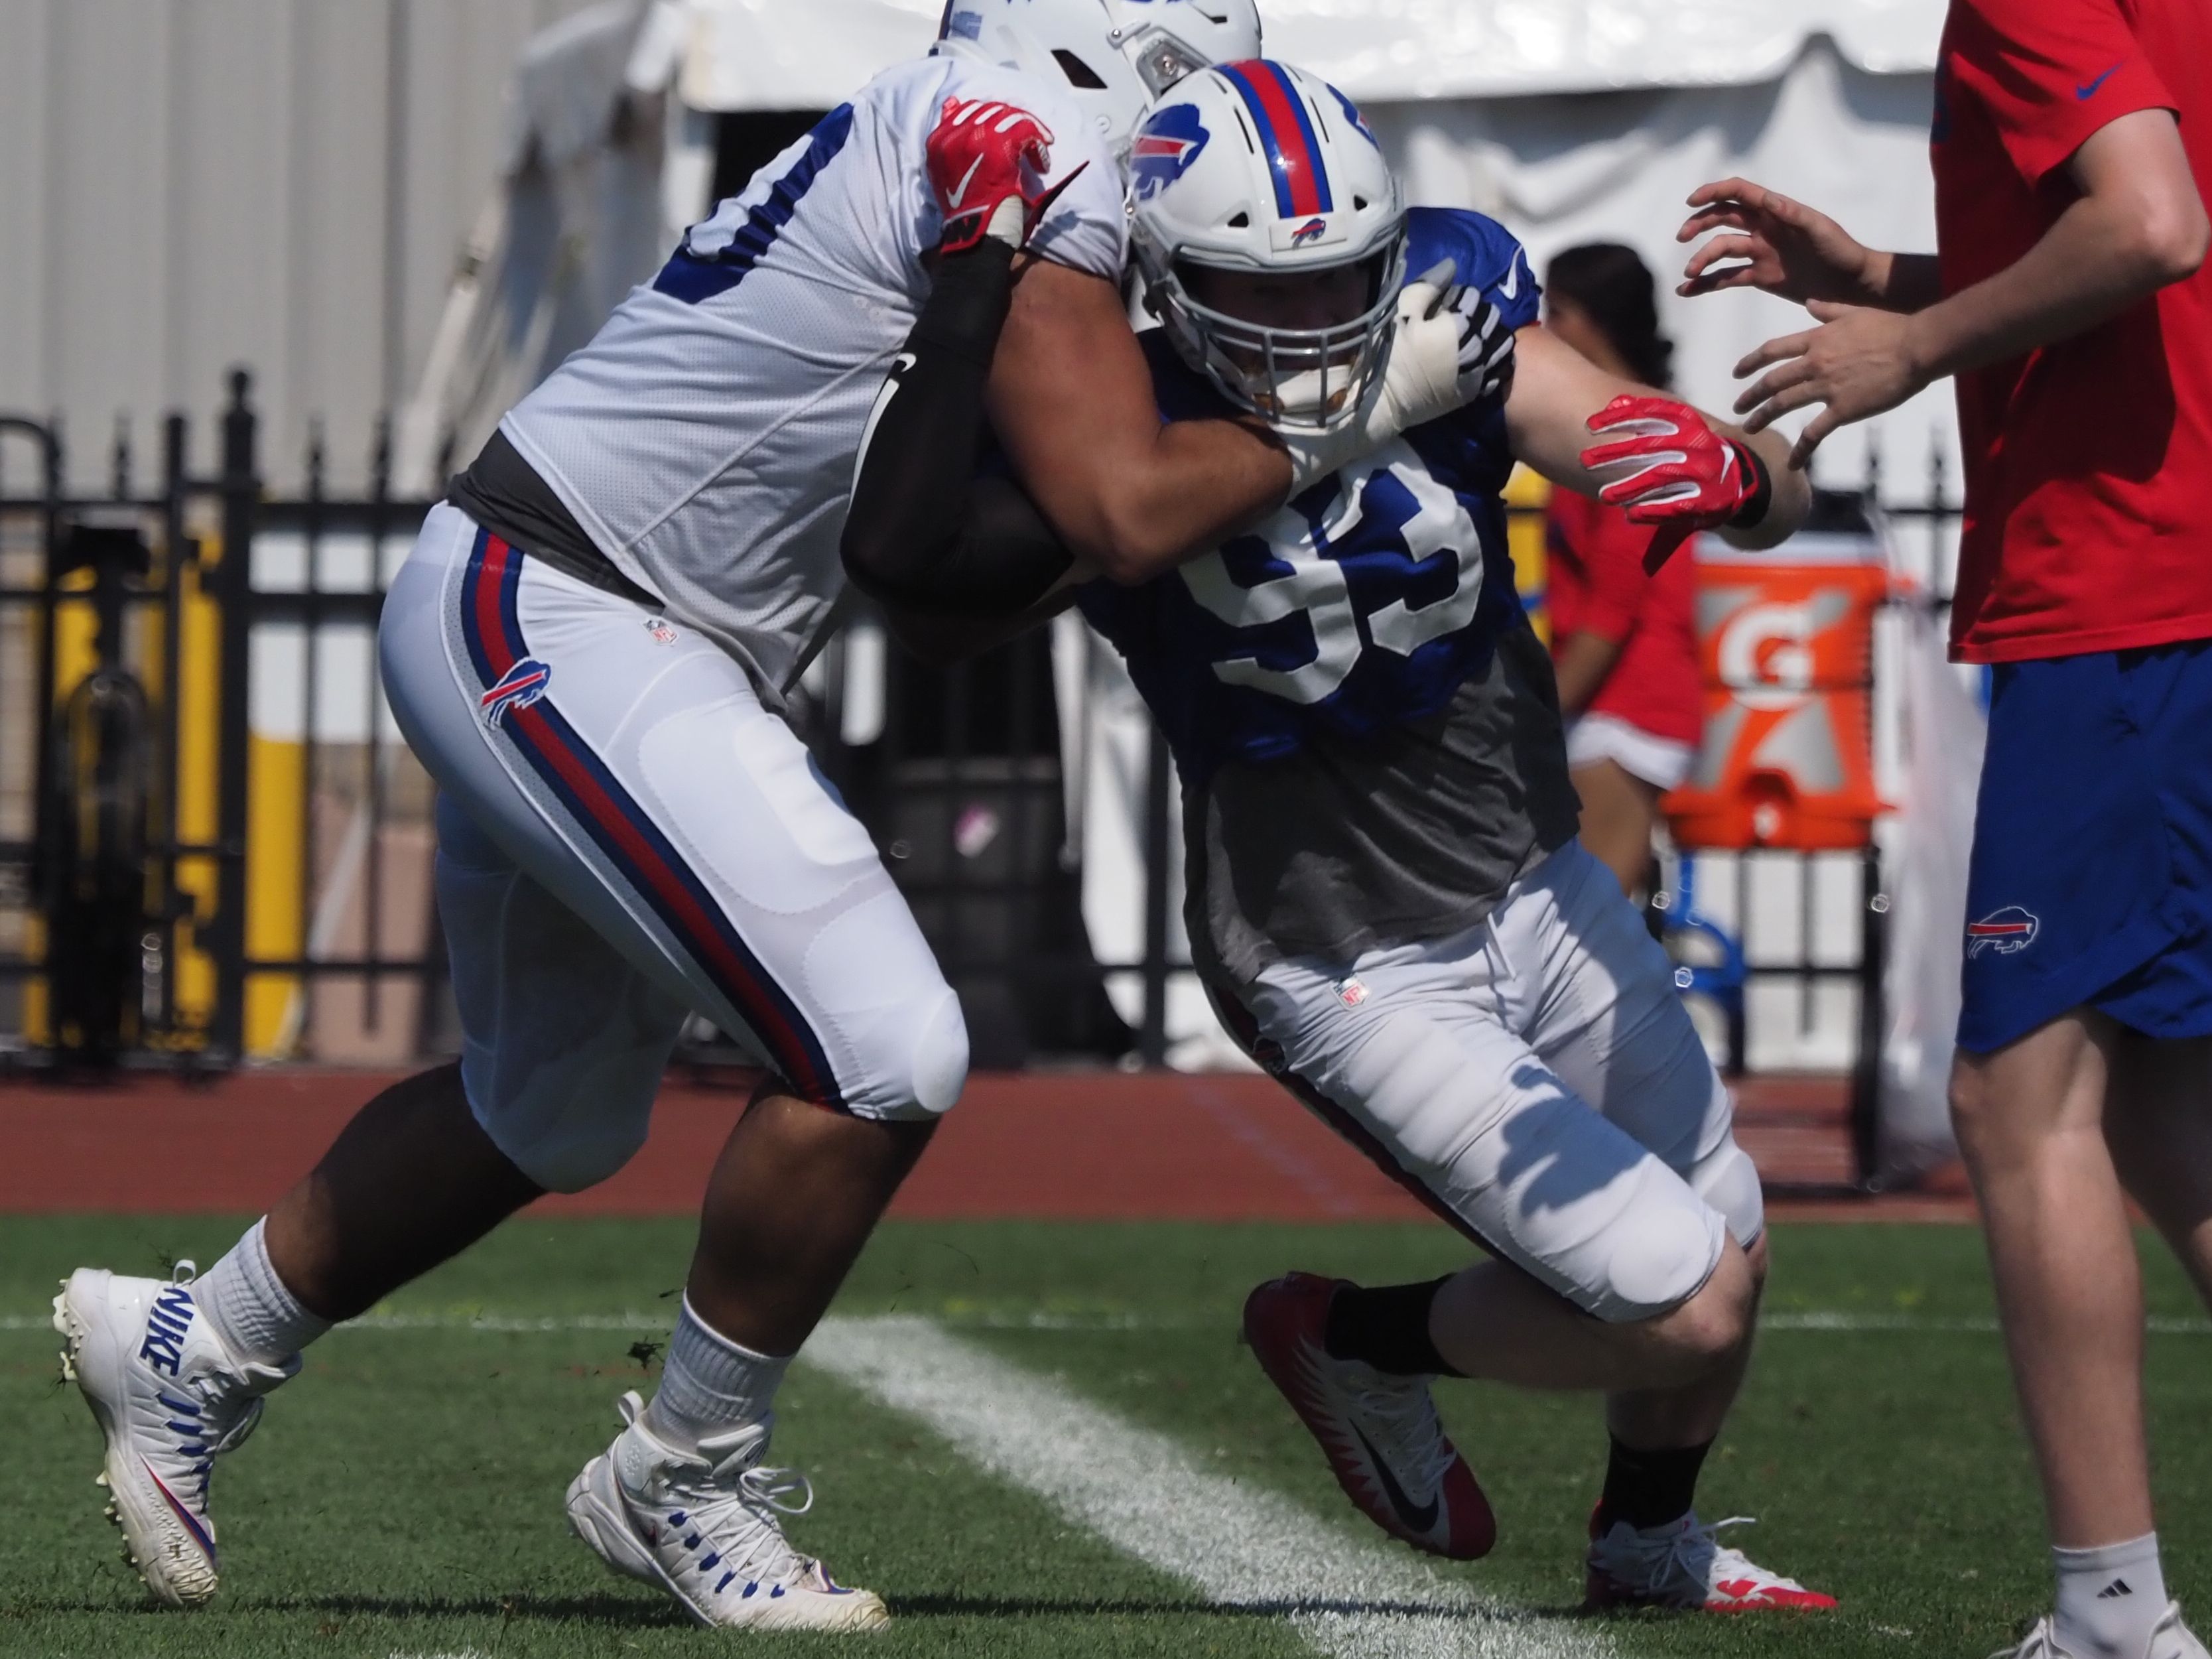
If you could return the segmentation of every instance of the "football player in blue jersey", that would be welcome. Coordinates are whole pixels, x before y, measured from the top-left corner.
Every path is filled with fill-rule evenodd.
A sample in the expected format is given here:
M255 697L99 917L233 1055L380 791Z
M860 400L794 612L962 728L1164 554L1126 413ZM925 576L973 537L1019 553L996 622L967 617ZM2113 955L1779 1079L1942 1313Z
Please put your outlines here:
M1451 319L1485 395L1315 483L1271 518L1161 577L1120 585L1077 563L991 454L984 379L1020 265L1020 205L989 206L990 234L939 260L935 290L875 409L843 543L848 572L923 649L972 648L1072 603L1118 647L1170 744L1185 788L1188 928L1199 970L1226 1024L1258 1061L1486 1253L1449 1279L1373 1289L1296 1272L1255 1290L1244 1311L1250 1345L1362 1511L1418 1549L1469 1559L1492 1547L1496 1522L1477 1480L1441 1428L1430 1389L1440 1375L1603 1394L1613 1449L1586 1562L1590 1603L1727 1610L1834 1605L1719 1542L1692 1507L1697 1474L1743 1378L1765 1261L1759 1177L1732 1136L1730 1101L1674 990L1670 965L1606 868L1581 848L1552 672L1512 585L1500 492L1516 459L1655 527L1653 560L1702 528L1753 547L1778 542L1803 520L1809 491L1774 434L1753 439L1591 365L1537 327L1537 287L1518 242L1479 213L1402 208L1397 184L1352 101L1297 69L1259 61L1220 65L1182 82L1139 129L1132 149L1133 240L1158 329L1146 338L1164 418L1238 412L1281 434L1330 430L1374 398L1400 316Z

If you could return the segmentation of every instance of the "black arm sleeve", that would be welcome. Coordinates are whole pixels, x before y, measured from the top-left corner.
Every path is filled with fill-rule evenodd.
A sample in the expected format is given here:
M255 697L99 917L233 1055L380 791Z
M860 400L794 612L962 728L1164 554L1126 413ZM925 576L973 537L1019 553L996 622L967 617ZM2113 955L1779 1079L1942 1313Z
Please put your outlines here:
M988 427L984 397L991 361L1012 298L1013 249L988 237L975 248L939 260L934 287L873 410L864 438L841 550L853 584L874 598L917 613L1005 617L1027 610L1045 594L1073 563L1073 556L1020 486L1009 478L976 477Z

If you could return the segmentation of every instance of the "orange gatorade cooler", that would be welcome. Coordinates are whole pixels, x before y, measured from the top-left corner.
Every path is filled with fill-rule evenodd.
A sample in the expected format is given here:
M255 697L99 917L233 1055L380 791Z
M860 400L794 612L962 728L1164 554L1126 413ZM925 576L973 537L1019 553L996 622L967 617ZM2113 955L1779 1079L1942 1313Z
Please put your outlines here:
M1872 820L1885 809L1873 782L1870 716L1873 620L1889 586L1880 544L1872 536L1802 533L1772 553L1741 552L1711 537L1699 538L1696 617L1705 710L1701 750L1689 778L1662 801L1676 843L1687 849L1849 849L1868 844Z

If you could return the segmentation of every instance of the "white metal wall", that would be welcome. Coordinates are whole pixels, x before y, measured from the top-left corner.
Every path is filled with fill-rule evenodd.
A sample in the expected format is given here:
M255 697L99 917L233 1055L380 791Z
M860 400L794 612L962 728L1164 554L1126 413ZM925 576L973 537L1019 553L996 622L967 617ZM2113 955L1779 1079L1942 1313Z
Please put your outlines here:
M461 242L499 164L509 69L527 35L589 0L0 0L0 410L64 416L78 483L102 477L118 413L133 415L142 466L155 462L159 415L175 407L196 417L196 466L210 466L226 368L240 363L256 371L270 471L283 483L295 476L310 416L324 417L335 483L359 482L376 412L404 398L421 364Z

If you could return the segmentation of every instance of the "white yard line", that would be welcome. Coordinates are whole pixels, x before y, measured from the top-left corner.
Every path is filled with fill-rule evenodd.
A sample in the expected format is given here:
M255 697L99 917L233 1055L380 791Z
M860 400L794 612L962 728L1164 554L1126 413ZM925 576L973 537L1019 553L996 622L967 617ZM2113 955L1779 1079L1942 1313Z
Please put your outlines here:
M1600 1632L1519 1613L1432 1571L1405 1549L1322 1521L1278 1493L1231 1480L1200 1463L1183 1446L918 1317L896 1316L827 1320L809 1341L801 1358L885 1405L920 1420L980 1468L1040 1496L1074 1522L1156 1570L1193 1585L1212 1602L1283 1615L1321 1652L1346 1659L1608 1659L1613 1649Z

